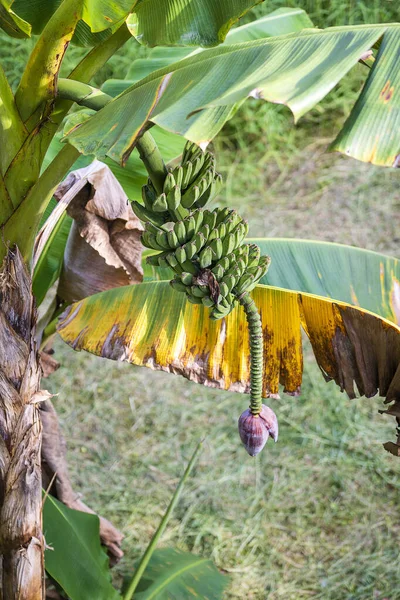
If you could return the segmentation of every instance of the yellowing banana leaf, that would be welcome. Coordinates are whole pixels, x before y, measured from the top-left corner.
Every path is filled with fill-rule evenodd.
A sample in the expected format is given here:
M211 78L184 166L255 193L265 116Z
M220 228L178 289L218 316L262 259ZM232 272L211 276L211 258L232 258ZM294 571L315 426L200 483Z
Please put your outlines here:
M249 392L249 343L245 317L240 307L236 309L225 319L216 322L209 319L209 311L201 306L186 302L184 295L173 291L167 282L149 282L135 286L111 290L88 298L71 306L64 314L57 328L61 337L76 350L83 349L100 356L179 374L191 380L208 386L242 392ZM295 395L299 392L303 370L301 326L309 337L318 363L327 379L333 379L351 397L356 396L356 387L361 395L372 396L378 392L389 401L394 400L400 391L400 377L398 370L400 359L400 328L385 319L357 307L317 296L259 285L252 294L262 316L265 355L264 394L277 394L279 383L283 385L286 392Z
M255 243L261 248L261 252L273 258L268 272L261 281L261 283L294 291L314 294L337 300L360 307L381 316L400 326L400 261L395 258L374 252L346 245L317 241L273 238L269 239L252 238L246 241Z
M141 44L152 46L160 45L205 46L214 46L222 43L233 24L250 9L262 0L204 0L138 0L134 13L130 16L127 23L132 33Z
M400 49L400 24L329 28L324 30L305 30L299 33L225 46L201 52L157 71L132 86L69 135L67 140L85 154L96 154L99 158L107 156L122 164L146 124L155 123L168 130L182 135L198 143L209 142L215 130L215 117L197 127L196 111L212 108L221 112L250 96L288 105L297 119L313 108L374 45L381 41L381 47L367 83L366 91L379 74L379 80L393 82L396 77L396 57ZM391 166L396 164L399 147L400 95L390 92L392 86L391 82L388 88L390 98L380 103L379 117L381 125L378 132L377 113L372 115L365 104L365 118L359 109L368 99L368 91L361 97L347 125L347 136L355 128L363 140L363 147L346 147L345 152L361 160L367 159L377 164Z

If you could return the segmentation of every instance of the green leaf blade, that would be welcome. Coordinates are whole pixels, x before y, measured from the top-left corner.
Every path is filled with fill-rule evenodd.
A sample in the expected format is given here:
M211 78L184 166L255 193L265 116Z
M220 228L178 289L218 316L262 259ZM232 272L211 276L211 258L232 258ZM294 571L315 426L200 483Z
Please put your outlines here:
M163 549L155 552L146 570L134 596L135 600L169 600L174 597L183 600L192 600L197 598L213 600L221 600L229 579L218 571L211 560L172 549Z
M13 5L13 0L0 0L0 26L8 36L16 38L29 38L31 34L31 27L29 23L22 18L11 9L11 5Z
M217 2L213 0L165 0L161 2L157 0L138 1L135 12L128 20L132 33L140 43L149 46L173 46L177 45L188 46L214 46L223 42L229 30L237 20L262 0L221 0Z
M384 36L377 56L366 84L346 123L331 147L333 149L360 160L387 167L400 167L400 143L399 139L400 123L400 72L399 68L400 56L400 27L391 27Z
M117 591L112 587L107 555L100 544L99 527L99 521L98 516L70 509L51 496L47 496L44 505L43 513L44 521L44 532L47 544L50 548L46 550L45 557L46 569L50 576L57 581L72 600L117 600L121 598Z
M151 74L124 92L79 128L72 132L67 139L83 153L94 153L100 158L105 155L120 163L133 146L138 135L148 123L155 123L166 130L182 135L197 143L207 143L231 114L232 106L251 96L287 105L297 119L313 108L385 33L385 26L358 26L334 28L325 30L305 30L300 33L225 46L197 53ZM197 126L198 110L211 109L216 112L201 122L201 127ZM400 25L397 42L400 49Z

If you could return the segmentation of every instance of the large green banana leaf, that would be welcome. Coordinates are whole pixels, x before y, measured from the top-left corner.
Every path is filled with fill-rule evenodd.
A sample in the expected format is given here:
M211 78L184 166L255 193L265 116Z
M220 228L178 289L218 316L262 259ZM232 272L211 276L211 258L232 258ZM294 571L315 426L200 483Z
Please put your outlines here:
M230 31L224 44L240 43L249 40L266 38L281 34L300 31L305 28L314 26L304 11L297 9L280 9L260 19ZM165 67L193 52L189 49L172 47L173 48L155 48L147 59L138 59L134 61L125 80L109 80L102 86L102 90L109 95L116 96L130 87L138 80L149 75L161 67ZM213 107L196 113L190 118L190 131L197 130L201 136L207 132L208 139L212 139L221 129L227 120L231 118L243 101L240 101L231 105ZM200 48L194 51L199 52Z
M292 33L314 27L312 22L304 10L296 8L280 8L269 14L244 25L230 30L223 44L227 45ZM104 92L114 96L119 94L138 81L146 77L155 71L168 66L200 50L186 47L156 47L151 50L146 57L134 60L124 80L109 79L101 88Z
M378 392L389 401L394 400L400 392L400 328L385 316L396 318L398 260L345 246L283 240L265 241L261 245L267 247L276 267L271 269L270 280L283 284L292 273L306 292L273 286L259 285L252 293L262 317L265 356L264 394L277 394L281 383L287 393L297 394L301 386L303 365L301 328L305 331L311 342L317 362L327 379L332 379L353 398L358 393L370 397ZM184 295L173 291L167 281L149 281L137 286L116 289L90 297L71 306L61 319L58 330L62 338L77 350L83 349L101 356L180 374L192 380L209 386L245 392L249 392L249 343L244 313L239 306L223 321L210 321L208 309L186 302ZM367 300L368 294L378 293L375 307L381 314L372 313L361 305L356 306L342 301L340 297L353 299L353 303ZM328 283L330 275L337 269L340 274L332 284ZM315 288L318 293L324 292L326 297L310 293ZM325 246L331 248L331 254L325 252ZM392 310L385 302L393 302ZM360 276L351 279L359 270Z
M221 43L234 23L251 8L264 0L190 0L63 0L71 4L71 10L82 10L82 23L93 33L106 31L123 22L131 12L135 11L130 20L130 29L140 42L150 45L171 44L212 46ZM61 0L0 0L0 26L12 37L29 37L31 32L40 33L52 15L61 4ZM82 29L77 41L81 44L85 36L93 43L102 41L102 36L92 38Z
M139 0L133 13L128 20L128 24L136 38L140 43L151 46L160 45L171 45L214 46L223 42L229 30L236 21L255 5L260 3L264 0L207 0Z
M108 556L100 544L99 523L99 518L95 515L82 512L68 508L51 496L47 496L43 508L44 525L47 547L45 556L46 570L53 579L58 582L71 600L116 600L121 597L112 585Z
M396 165L399 160L400 96L394 92L400 75L397 66L397 57L400 50L400 24L330 28L323 30L305 30L298 33L225 46L197 53L153 73L133 85L87 121L68 135L68 141L84 154L94 154L100 158L107 156L123 164L144 128L151 122L201 144L208 141L215 133L215 119L202 120L199 127L196 113L207 108L219 110L218 119L223 111L229 111L233 105L250 96L288 105L297 119L313 108L370 49L380 42L380 48L363 92L334 148L356 158L387 166ZM362 146L354 141L353 131L363 140Z

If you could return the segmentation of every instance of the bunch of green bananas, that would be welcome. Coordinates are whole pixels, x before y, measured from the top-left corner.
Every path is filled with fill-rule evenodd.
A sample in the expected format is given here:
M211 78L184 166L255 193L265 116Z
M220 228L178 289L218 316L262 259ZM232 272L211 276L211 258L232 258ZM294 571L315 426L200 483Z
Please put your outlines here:
M215 170L215 159L209 151L204 152L195 144L188 142L185 147L181 164L166 175L162 194L157 195L150 179L143 189L143 205L133 201L132 207L138 217L146 223L142 238L143 245L159 252L147 258L148 263L154 266L169 267L174 271L175 277L171 282L173 289L185 293L190 302L211 308L211 318L219 319L228 315L241 295L253 289L269 268L270 257L260 256L259 246L242 243L248 232L248 225L236 211L226 208L210 211L203 208L218 192L223 179Z

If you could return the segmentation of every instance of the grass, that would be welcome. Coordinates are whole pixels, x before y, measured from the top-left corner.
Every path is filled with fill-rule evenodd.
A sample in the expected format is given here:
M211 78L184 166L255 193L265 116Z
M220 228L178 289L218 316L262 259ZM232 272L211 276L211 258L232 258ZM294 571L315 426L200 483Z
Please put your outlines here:
M125 533L125 557L116 569L117 574L127 574L153 534L189 457L199 439L206 436L205 448L162 543L212 557L218 566L229 573L232 580L226 599L273 600L318 598L326 600L400 599L400 569L398 561L398 461L383 451L380 443L393 437L393 428L385 418L376 415L379 401L362 399L351 402L331 384L326 385L309 355L305 365L303 393L300 399L283 397L270 403L279 416L280 440L275 446L271 441L256 460L249 458L238 441L236 421L247 400L240 395L210 390L171 376L72 352L59 344L56 351L65 364L48 382L50 390L59 393L56 403L68 441L69 459L74 483L89 504L116 523Z
M394 437L393 422L377 415L380 399L350 401L331 384L325 384L307 345L303 392L298 400L285 396L270 403L280 421L280 440L275 446L271 441L257 459L249 458L239 443L236 421L248 402L244 396L206 389L176 377L76 353L57 342L56 351L64 366L45 383L49 390L59 394L55 401L68 442L69 463L74 484L89 505L111 520L125 532L125 557L115 570L116 583L132 571L132 565L150 540L197 442L206 435L206 445L162 543L211 557L232 578L225 600L400 600L400 568L398 560L399 514L398 460L383 451L381 443ZM355 69L327 99L294 127L289 110L249 100L213 143L226 184L219 202L239 209L249 219L251 235L298 237L336 241L396 254L400 227L397 172L371 167L326 151L327 147L348 114L365 76L362 67ZM309 11L317 26L395 20L398 10L395 0L342 1L338 0L308 0L298 4ZM15 88L30 43L1 39L0 58ZM109 76L122 77L139 49L132 43L129 51L122 50L100 74L96 83ZM256 16L283 5L275 0L254 10ZM64 73L82 51L72 48Z

